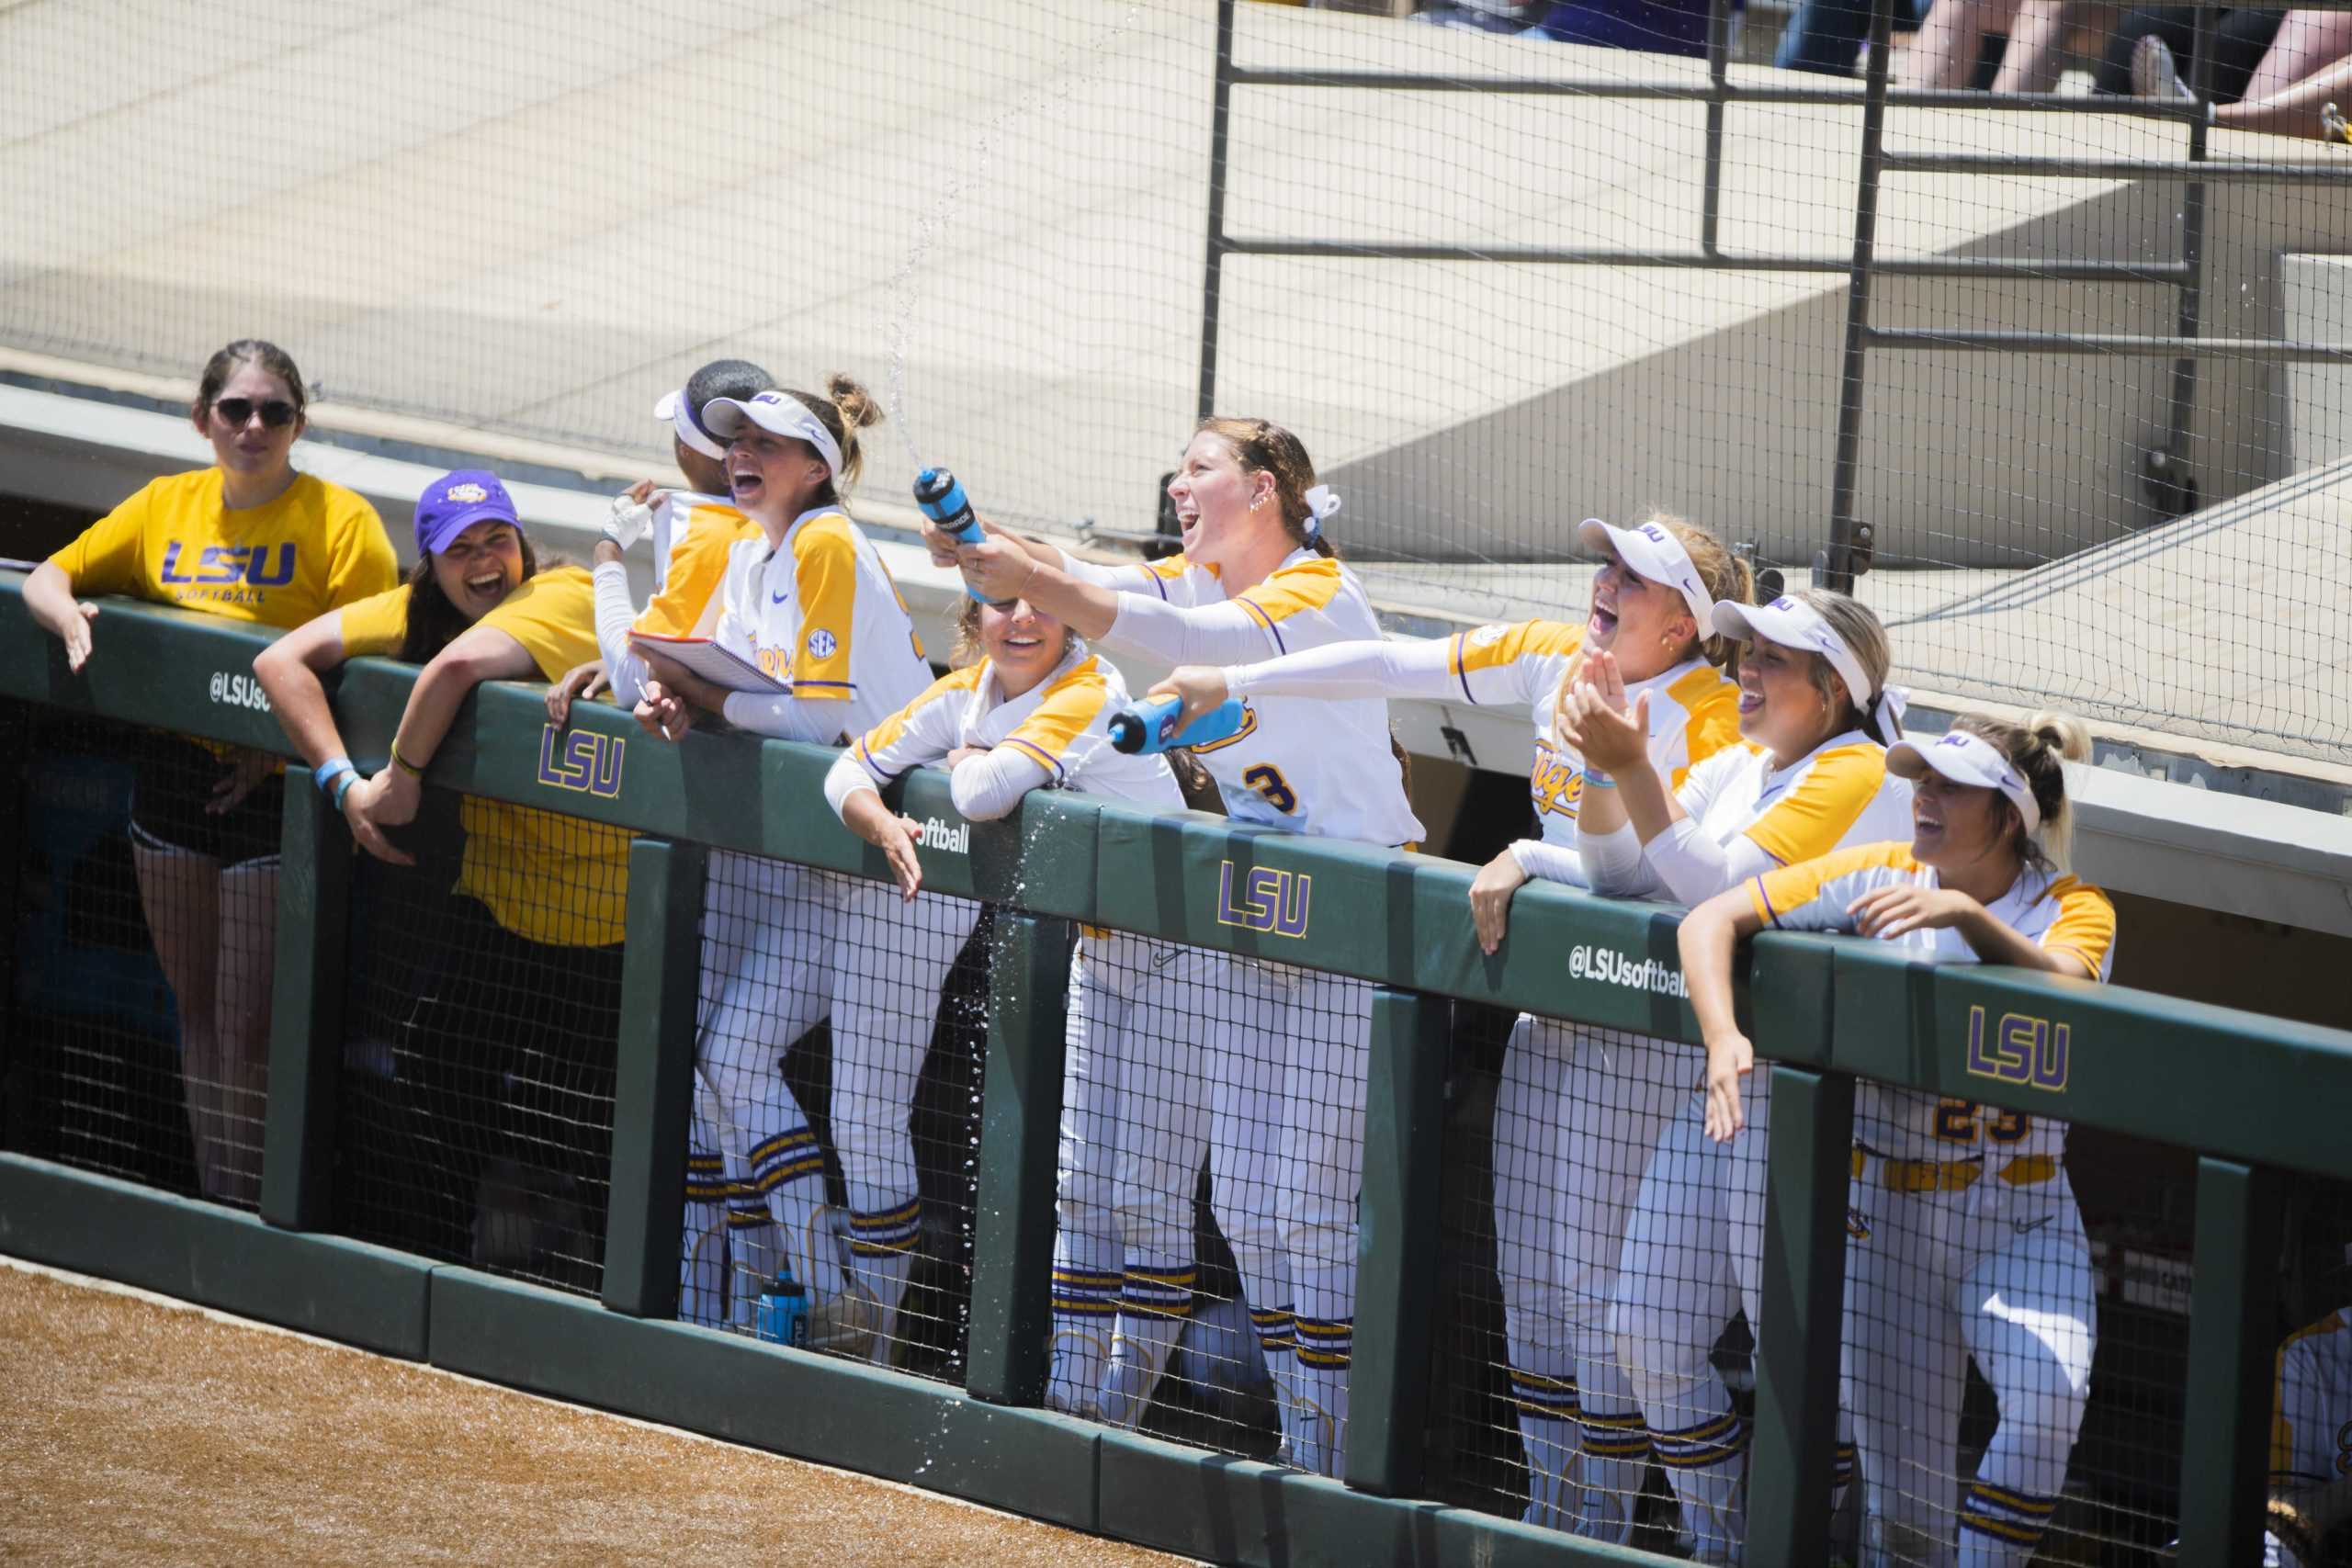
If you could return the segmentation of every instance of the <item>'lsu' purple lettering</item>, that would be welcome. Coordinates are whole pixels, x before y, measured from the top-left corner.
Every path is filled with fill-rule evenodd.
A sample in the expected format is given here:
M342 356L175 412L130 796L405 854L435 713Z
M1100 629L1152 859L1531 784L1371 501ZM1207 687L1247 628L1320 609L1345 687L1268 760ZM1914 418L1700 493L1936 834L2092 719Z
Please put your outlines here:
M269 569L269 547L230 547L215 545L202 547L193 572L180 571L181 541L169 542L161 565L160 581L165 584L221 585L242 582L257 587L280 586L292 581L297 547L292 541L279 544L275 572Z
M626 741L621 738L580 729L568 734L551 723L543 725L537 779L543 784L612 799L620 792Z
M1229 860L1221 863L1217 922L1290 938L1304 937L1308 927L1311 874L1256 867L1246 874L1241 899L1235 899L1235 867Z
M1986 1010L1981 1004L1969 1009L1967 1067L1968 1074L2061 1093L2066 1089L2069 1075L2070 1025L2022 1014L2004 1013L1996 1026L1987 1031Z

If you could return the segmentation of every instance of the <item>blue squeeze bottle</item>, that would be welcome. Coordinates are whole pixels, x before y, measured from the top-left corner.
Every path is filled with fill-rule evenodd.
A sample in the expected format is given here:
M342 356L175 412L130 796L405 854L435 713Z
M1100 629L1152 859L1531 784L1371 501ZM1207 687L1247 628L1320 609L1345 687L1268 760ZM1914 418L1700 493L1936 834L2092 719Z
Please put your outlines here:
M1225 739L1240 732L1248 712L1241 699L1231 698L1180 730L1182 699L1170 695L1139 700L1114 716L1107 728L1114 750L1126 754L1159 753L1174 747L1201 745Z
M960 484L951 472L942 468L926 468L918 473L912 489L917 504L929 520L961 544L979 545L987 538ZM973 598L1001 608L1004 605L989 600L967 581L967 592Z
M804 1348L808 1346L808 1295L786 1269L780 1271L770 1290L758 1298L754 1334L762 1340Z

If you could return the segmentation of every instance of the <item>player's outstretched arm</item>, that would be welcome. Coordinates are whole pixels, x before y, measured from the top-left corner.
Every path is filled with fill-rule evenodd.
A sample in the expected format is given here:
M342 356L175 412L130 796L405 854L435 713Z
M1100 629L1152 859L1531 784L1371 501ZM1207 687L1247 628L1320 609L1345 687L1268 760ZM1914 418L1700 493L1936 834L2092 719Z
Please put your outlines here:
M1718 1142L1727 1141L1744 1126L1743 1079L1754 1071L1754 1048L1737 1024L1734 1010L1732 967L1737 943L1763 926L1745 889L1735 888L1709 899L1685 916L1679 930L1678 941L1685 980L1706 1048L1705 1122L1707 1136Z

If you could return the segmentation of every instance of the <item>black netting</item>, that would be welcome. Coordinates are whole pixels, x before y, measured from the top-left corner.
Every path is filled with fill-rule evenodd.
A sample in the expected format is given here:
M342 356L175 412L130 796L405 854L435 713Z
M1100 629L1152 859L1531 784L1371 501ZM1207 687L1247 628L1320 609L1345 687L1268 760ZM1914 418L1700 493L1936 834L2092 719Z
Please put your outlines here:
M626 835L588 823L428 792L419 822L398 837L419 859L413 870L362 861L355 895L343 1109L342 1223L355 1235L590 1294L601 1290L622 960L618 915L626 886Z
M21 734L26 763L18 781L20 821L11 1096L12 1145L69 1164L249 1208L259 1201L283 785L268 761L133 727L24 706L6 715Z

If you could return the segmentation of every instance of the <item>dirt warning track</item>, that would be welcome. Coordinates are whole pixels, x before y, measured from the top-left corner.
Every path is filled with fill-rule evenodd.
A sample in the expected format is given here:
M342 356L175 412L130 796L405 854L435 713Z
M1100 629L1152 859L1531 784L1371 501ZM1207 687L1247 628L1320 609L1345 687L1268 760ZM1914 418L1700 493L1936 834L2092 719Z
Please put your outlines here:
M495 1562L503 1564L663 1562L917 1568L995 1564L1141 1568L1180 1561L851 1474L511 1392L433 1370L0 1259L0 1559L42 1563Z

